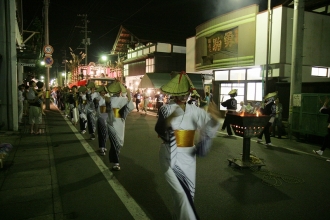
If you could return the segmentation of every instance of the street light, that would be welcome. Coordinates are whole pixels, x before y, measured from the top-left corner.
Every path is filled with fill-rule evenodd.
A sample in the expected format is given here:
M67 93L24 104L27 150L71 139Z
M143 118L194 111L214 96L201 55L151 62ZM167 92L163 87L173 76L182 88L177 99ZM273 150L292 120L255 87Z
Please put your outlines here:
M102 55L101 58L103 61L107 61L108 59L106 55Z
M65 77L64 84L65 87L66 85L66 72L63 72L62 75L63 76Z

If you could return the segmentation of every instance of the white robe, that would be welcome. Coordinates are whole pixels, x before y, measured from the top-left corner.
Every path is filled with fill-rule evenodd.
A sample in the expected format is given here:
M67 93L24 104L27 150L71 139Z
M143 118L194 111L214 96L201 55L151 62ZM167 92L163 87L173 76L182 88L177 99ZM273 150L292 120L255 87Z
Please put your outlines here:
M116 136L118 137L118 144L122 147L124 143L125 124L125 120L127 116L127 114L133 110L134 109L134 105L132 101L128 101L127 97L118 97L114 96L110 98L111 105L111 109L116 109L114 108L121 109L124 107L127 109L123 109L123 114L121 118L111 117L107 117L112 121L109 121L109 124L112 124L116 132ZM109 113L113 114L113 110Z
M193 202L195 190L196 174L196 157L195 159L196 150L195 146L177 147L174 134L174 130L200 130L200 140L197 145L197 147L201 149L205 147L209 148L211 145L211 139L215 136L220 124L209 116L207 112L194 105L187 104L184 112L176 103L162 106L160 109L160 114L155 129L158 134L165 142L161 144L160 151L160 165L165 177L171 188L171 192L174 199L174 218L179 219L198 219ZM201 153L204 157L208 150L201 151L199 149L197 152ZM170 121L166 119L171 115L172 119Z

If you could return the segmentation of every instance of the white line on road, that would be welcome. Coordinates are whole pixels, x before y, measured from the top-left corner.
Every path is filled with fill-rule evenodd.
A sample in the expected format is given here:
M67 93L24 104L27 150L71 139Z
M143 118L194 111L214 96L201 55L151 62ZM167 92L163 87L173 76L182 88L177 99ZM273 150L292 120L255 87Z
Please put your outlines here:
M149 219L145 213L142 209L137 203L130 195L115 177L113 174L100 158L95 152L95 151L87 142L84 138L72 124L65 116L63 116L71 129L73 131L80 142L102 173L106 179L109 184L113 189L122 202L130 213L134 219L143 220L147 220Z

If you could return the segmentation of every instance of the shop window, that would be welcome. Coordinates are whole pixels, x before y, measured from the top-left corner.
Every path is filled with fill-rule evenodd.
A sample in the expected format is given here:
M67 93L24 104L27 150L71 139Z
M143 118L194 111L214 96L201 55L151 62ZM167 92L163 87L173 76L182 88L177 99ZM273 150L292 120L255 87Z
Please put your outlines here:
M154 71L154 58L148 58L150 59L146 59L146 73L153 73Z
M244 83L222 83L218 86L220 86L220 102L225 101L231 97L227 94L233 89L237 89L237 95L235 98L237 101L237 110L241 109L240 108L239 103L242 101L244 101ZM226 110L226 108L220 105L220 110Z
M311 75L314 76L319 76L323 77L328 76L328 71L327 71L328 69L326 68L312 67L312 70Z
M146 47L148 48L143 49L143 54L149 54L149 47Z
M237 70L230 70L230 80L245 80L245 73L246 69L241 69Z
M228 75L229 71L228 70L225 70L221 71L215 71L214 74L214 79L217 81L227 80L229 79Z
M129 74L128 67L129 69L128 64L127 64L125 65L124 66L124 76L128 76Z
M261 72L261 68L253 68L251 69L247 69L247 80L260 80L262 79Z
M247 95L246 93L247 100L263 101L262 100L262 95L263 93L262 88L262 84L261 82L258 82L254 83L247 83Z

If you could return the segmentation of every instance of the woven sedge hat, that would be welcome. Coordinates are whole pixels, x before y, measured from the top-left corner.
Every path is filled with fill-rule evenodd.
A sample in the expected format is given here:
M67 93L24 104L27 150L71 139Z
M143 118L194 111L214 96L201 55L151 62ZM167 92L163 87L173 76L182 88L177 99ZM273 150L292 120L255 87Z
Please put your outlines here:
M272 98L277 96L277 90L276 92L270 93L267 94L264 99L266 100L267 99Z
M161 87L160 90L165 93L174 96L178 96L185 95L191 93L194 95L198 95L198 94L190 79L186 73L186 72L183 71L179 74L178 74L173 78L166 84Z
M230 95L237 93L237 89L233 89L227 94Z
M116 94L121 92L122 93L126 93L127 91L126 89L121 82L116 80L116 81L110 84L107 88L108 92L111 93Z
M81 86L78 88L78 92L86 92L87 91L87 87L85 86Z
M87 86L87 88L96 88L95 83L91 81L90 81Z
M106 87L102 85L100 86L94 91L99 92L106 91L104 92L108 93L108 91Z

